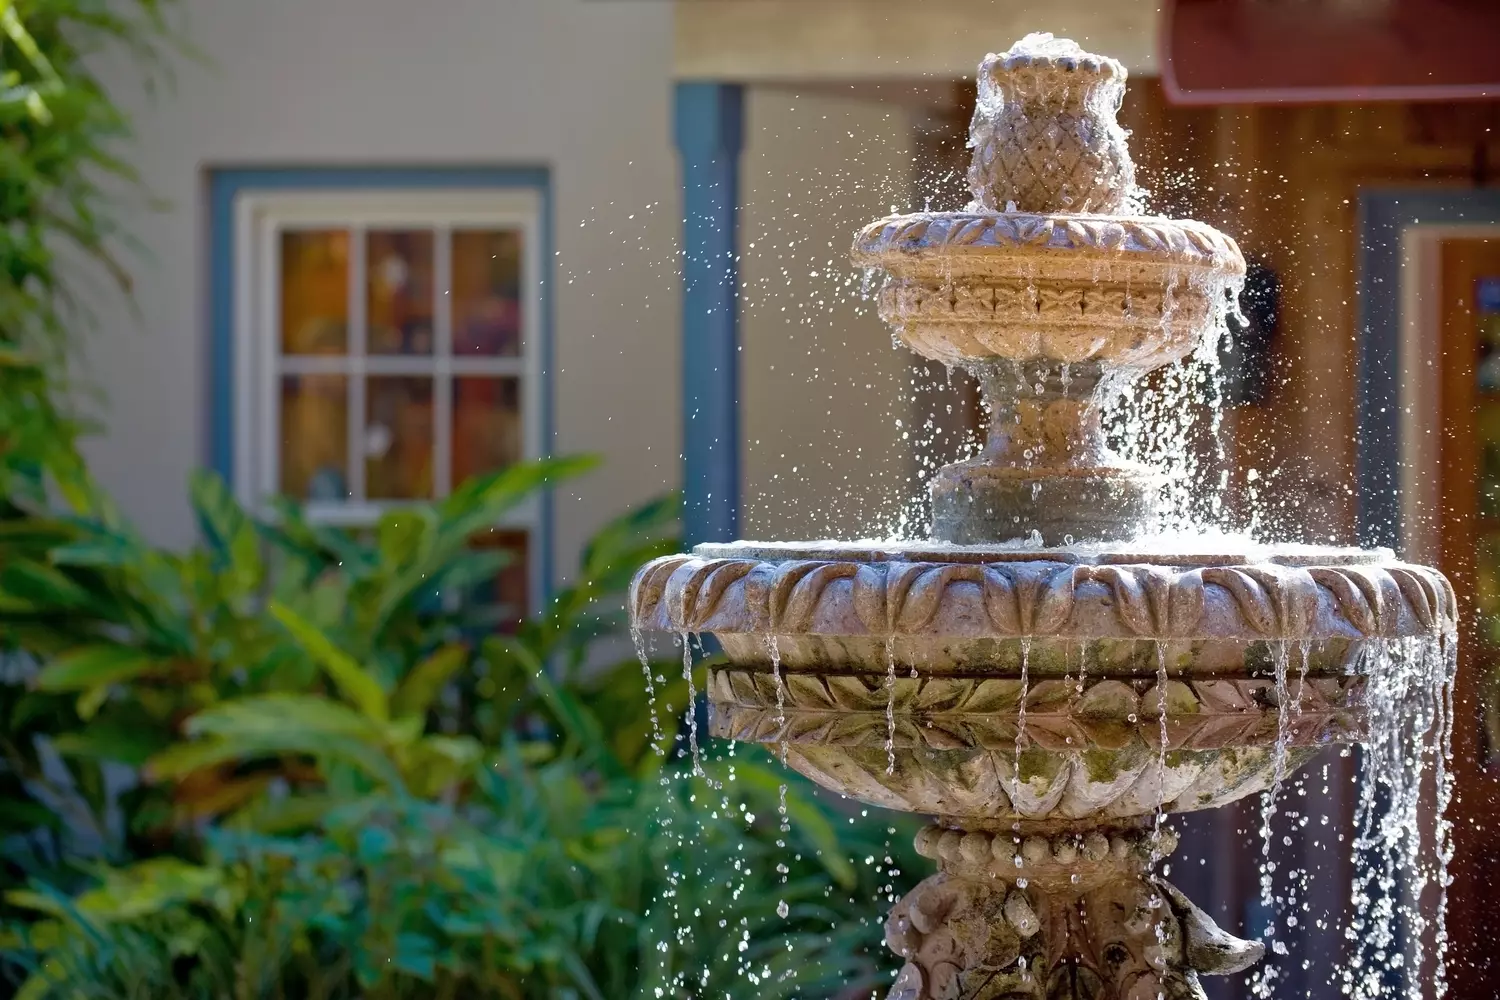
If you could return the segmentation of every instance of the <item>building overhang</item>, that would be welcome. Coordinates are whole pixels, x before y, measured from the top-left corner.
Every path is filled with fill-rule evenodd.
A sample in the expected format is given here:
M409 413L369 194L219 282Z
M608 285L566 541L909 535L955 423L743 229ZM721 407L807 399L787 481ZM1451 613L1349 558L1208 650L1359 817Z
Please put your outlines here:
M711 80L741 83L791 83L948 80L971 79L978 61L989 51L1000 51L1031 31L1046 31L1074 39L1092 51L1107 52L1122 61L1132 73L1156 74L1160 20L1158 0L1010 0L982 5L970 0L700 0L675 0L675 76L681 80Z

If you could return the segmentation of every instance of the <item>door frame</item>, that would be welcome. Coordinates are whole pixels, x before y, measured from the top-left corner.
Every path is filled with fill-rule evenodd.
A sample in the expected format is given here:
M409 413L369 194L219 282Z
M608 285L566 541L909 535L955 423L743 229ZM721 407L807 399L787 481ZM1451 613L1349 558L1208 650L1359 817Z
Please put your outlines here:
M1423 444L1440 429L1439 367L1436 362L1440 345L1440 310L1436 295L1423 295L1424 285L1436 271L1441 240L1500 232L1500 188L1411 188L1362 190L1359 200L1356 323L1358 350L1356 437L1357 500L1356 531L1361 545L1389 547L1414 560L1435 555L1436 449Z
M1442 242L1457 239L1500 235L1500 189L1435 188L1361 191L1358 208L1357 343L1358 355L1356 435L1357 504L1355 525L1361 545L1389 547L1410 560L1435 564L1441 561L1443 317L1440 271ZM1468 912L1471 901L1449 911L1449 982L1459 979L1451 956L1473 942L1465 938L1474 917L1457 922L1452 917ZM1460 761L1454 761L1456 774L1473 773ZM1462 881L1462 871L1449 872Z

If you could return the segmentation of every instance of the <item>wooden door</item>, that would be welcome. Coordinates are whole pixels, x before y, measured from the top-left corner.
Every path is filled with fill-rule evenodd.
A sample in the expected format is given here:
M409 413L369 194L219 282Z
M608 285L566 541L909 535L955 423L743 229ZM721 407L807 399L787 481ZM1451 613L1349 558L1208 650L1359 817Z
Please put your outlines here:
M1500 921L1500 709L1493 680L1500 675L1500 235L1491 238L1455 239L1441 244L1442 400L1440 563L1458 593L1461 633L1454 738L1456 792L1451 811L1455 837L1454 882L1450 892L1450 973L1455 998L1492 998L1500 981L1500 952L1493 939Z

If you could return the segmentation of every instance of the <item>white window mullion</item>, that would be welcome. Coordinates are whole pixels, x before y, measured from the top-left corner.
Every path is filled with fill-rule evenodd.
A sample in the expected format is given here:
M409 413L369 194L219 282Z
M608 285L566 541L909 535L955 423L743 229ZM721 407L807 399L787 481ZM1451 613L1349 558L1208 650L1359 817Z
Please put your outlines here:
M367 249L366 230L363 225L351 225L349 229L349 326L347 337L349 363L348 400L348 475L349 499L358 504L366 499L366 377L367 327Z
M343 377L347 390L347 498L313 501L304 508L312 521L352 526L369 525L400 502L370 501L367 471L367 413L372 377L432 378L432 489L435 499L451 494L454 474L455 377L512 378L520 384L522 453L528 459L542 452L541 285L547 262L541 258L540 201L532 192L457 189L438 191L329 191L265 192L245 195L237 221L241 229L235 289L245 289L236 316L236 404L235 408L236 486L258 500L279 491L285 433L299 430L281 421L282 378L288 376ZM522 346L518 355L454 354L456 334L453 231L518 231L522 240L520 267ZM332 230L349 234L346 354L283 354L281 322L281 232ZM430 231L433 235L432 355L368 355L370 334L368 231ZM536 498L508 512L498 526L527 532L531 544L529 591L533 604L544 590L541 522L542 504ZM306 391L327 391L316 377Z
M434 374L434 411L433 476L435 497L446 497L452 488L453 341L452 294L452 235L450 226L442 225L434 229L434 314L435 336L433 364Z
M267 305L256 323L260 349L260 369L268 383L267 390L261 397L262 406L259 423L262 439L259 474L262 497L270 497L281 492L280 474L282 445L281 436L281 408L283 388L282 372L279 364L282 354L282 308L281 279L282 229L269 219L262 219L260 226L261 245L259 283L261 290L260 300Z

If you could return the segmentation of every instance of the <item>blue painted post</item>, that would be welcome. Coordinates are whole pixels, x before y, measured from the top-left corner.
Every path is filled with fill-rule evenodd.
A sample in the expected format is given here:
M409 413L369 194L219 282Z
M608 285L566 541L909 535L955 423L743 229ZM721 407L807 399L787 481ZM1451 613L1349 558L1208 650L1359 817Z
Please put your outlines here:
M682 315L682 340L684 539L688 543L734 540L738 535L740 456L738 352L738 202L739 158L743 141L743 89L740 85L708 82L685 82L675 85L675 137L681 160L684 220Z

